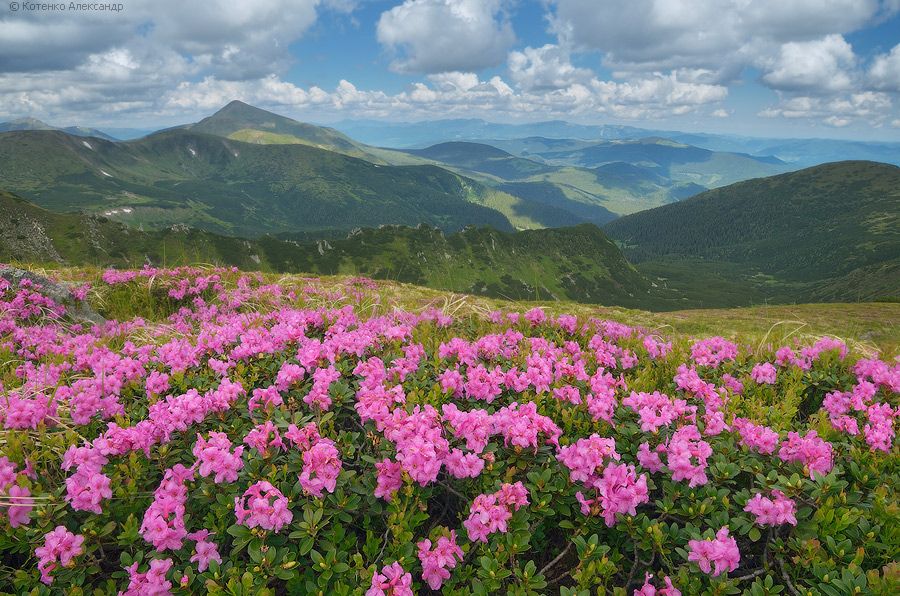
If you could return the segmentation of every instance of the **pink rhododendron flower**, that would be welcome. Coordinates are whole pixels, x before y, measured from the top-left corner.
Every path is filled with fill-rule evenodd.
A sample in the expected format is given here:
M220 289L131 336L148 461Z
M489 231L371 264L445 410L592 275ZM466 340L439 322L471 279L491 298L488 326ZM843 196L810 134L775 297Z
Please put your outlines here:
M733 361L737 358L738 352L738 345L728 341L721 337L710 337L697 342L691 347L691 357L698 365L716 368L723 362L728 361Z
M201 530L187 534L187 538L195 542L194 552L189 561L198 563L198 572L202 573L208 568L211 561L221 564L222 560L217 550L217 546L214 542L207 540L211 533L207 530Z
M257 388L252 391L252 395L248 402L248 408L251 413L257 409L270 410L283 404L283 399L278 390L275 386L270 386L265 388Z
M412 574L405 572L399 562L395 562L390 565L383 568L380 573L376 572L372 579L371 587L366 591L366 596L414 596L412 589Z
M773 498L765 497L759 492L749 500L743 511L756 515L756 523L762 526L775 526L783 524L797 525L797 521L795 516L796 508L794 501L786 497L781 491L773 490L771 494Z
M259 527L263 529L278 532L294 518L288 507L288 500L280 491L267 481L261 480L249 487L244 493L242 497L235 497L235 512L237 523L252 528Z
M450 578L450 570L456 567L457 563L463 560L464 554L462 550L456 543L456 532L451 529L449 537L443 535L437 540L437 544L432 549L432 542L428 538L417 543L418 551L418 557L422 566L422 577L432 590L439 590L445 580Z
M665 588L657 588L649 582L653 578L653 574L645 573L645 582L642 587L634 591L633 596L681 596L681 592L673 586L671 579L667 576L664 577Z
M507 532L507 523L512 516L512 512L528 504L528 491L520 481L513 484L503 484L500 490L494 493L478 495L470 507L470 516L462 523L466 529L470 540L475 541L487 542L488 536L494 532Z
M607 526L611 527L615 524L616 514L621 513L636 515L636 506L649 501L646 475L637 475L634 466L610 463L604 470L602 475L597 484L597 491L600 511Z
M702 571L715 577L723 573L733 571L738 568L740 561L740 555L736 540L729 536L729 528L725 525L716 534L715 539L697 540L690 540L688 544L690 551L688 560L697 563Z
M766 362L757 364L756 363L751 372L751 378L758 384L767 384L771 385L776 383L777 372L775 368L771 363Z
M34 500L28 487L13 485L6 490L5 500L8 504L7 509L7 516L11 527L15 528L26 525L30 522L30 516L34 506Z
M65 527L60 525L50 532L45 534L43 545L35 549L35 555L38 559L38 568L41 574L41 581L49 586L53 580L50 574L59 566L66 567L73 566L75 558L83 553L84 536L70 533Z
M377 485L373 494L377 498L383 498L389 502L392 498L393 494L402 487L402 465L398 462L394 462L388 459L384 460L375 464L377 472Z
M242 453L244 448L240 445L231 452L232 444L225 433L219 432L210 432L208 441L198 434L197 439L192 451L199 464L199 474L203 477L207 477L214 473L214 483L233 482L237 480L238 473L243 467Z
M559 448L557 452L557 459L569 469L570 481L575 482L581 482L592 488L597 488L601 477L599 472L607 462L620 460L620 456L616 451L615 439L605 438L593 433L589 438L580 439L571 445Z
M756 425L748 420L741 418L736 418L733 423L733 427L737 430L741 438L740 444L752 450L766 455L774 453L778 445L779 439L779 434L766 426Z
M696 426L689 425L681 428L676 432L669 441L666 448L667 458L667 467L671 473L674 481L687 480L690 488L708 483L705 471L707 464L707 460L712 454L712 448L706 441L702 440Z
M303 453L303 468L299 477L300 484L306 492L318 498L322 496L324 490L332 494L335 490L337 479L342 467L340 455L333 441L326 439L320 439Z
M282 438L276 427L272 421L268 420L265 423L258 425L249 432L244 439L244 443L253 448L264 457L268 457L271 453L276 452L284 448Z
M475 478L481 473L484 466L484 462L477 454L471 453L465 453L459 449L452 449L444 459L444 464L450 474L456 478Z
M807 471L811 479L815 478L816 473L824 475L831 471L833 465L831 444L819 437L815 430L810 430L803 438L796 432L788 432L788 439L782 442L778 456L784 461L801 463Z
M171 594L172 583L165 578L173 565L172 559L167 558L150 560L148 572L137 572L138 566L137 562L126 568L129 574L129 585L125 592L120 592L118 596L167 596Z

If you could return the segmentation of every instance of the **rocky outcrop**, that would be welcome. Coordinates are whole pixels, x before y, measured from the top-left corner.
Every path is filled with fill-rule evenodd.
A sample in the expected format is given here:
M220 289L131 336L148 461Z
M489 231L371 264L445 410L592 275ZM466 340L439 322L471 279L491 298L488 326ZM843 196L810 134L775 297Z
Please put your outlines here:
M46 277L27 270L17 268L6 265L0 265L0 277L6 280L16 288L23 279L27 279L37 286L40 293L60 304L65 305L67 316L76 321L97 324L101 324L105 322L104 318L90 307L85 301L79 300L74 296L69 286L63 283L53 281Z

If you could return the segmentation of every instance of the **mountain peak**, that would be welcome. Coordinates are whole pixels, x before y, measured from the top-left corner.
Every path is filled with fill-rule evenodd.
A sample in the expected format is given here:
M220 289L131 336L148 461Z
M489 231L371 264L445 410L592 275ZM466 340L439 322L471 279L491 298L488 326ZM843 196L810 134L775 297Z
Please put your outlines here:
M263 117L285 119L287 118L236 99L231 101L208 118L225 117L233 118L238 117L244 118L253 117Z

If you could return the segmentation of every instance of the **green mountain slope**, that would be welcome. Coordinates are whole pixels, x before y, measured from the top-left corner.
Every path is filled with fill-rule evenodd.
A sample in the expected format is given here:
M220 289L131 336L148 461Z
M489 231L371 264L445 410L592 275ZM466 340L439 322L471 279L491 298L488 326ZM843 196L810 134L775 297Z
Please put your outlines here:
M576 227L522 231L511 234L485 228L470 228L449 236L429 227L367 229L343 239L320 244L321 251L307 251L306 258L294 263L300 270L331 274L338 273L359 274L463 292L517 299L566 299L592 303L635 305L642 303L651 285L627 262L613 242L596 226L585 224Z
M334 129L302 122L234 100L212 115L196 123L185 125L178 128L249 143L265 145L272 144L298 144L307 145L363 159L381 165L423 165L429 162L403 152L365 145L354 140Z
M886 164L856 161L827 164L787 174L747 181L703 193L685 201L625 217L608 224L604 229L624 247L625 254L644 271L673 280L675 285L690 291L690 277L698 281L707 273L731 280L742 280L739 285L753 288L759 298L848 300L900 296L900 167Z
M136 226L163 227L178 223L226 234L253 236L267 233L394 224L416 225L423 222L450 230L473 224L512 229L506 215L477 203L486 200L495 191L436 166L384 166L305 145L256 145L175 128L134 141L119 143L80 138L53 131L10 132L0 134L0 170L5 188L54 211L83 211L107 215Z
M425 159L529 201L566 210L581 217L585 221L601 225L622 214L627 214L672 202L706 189L691 183L674 183L660 172L623 162L614 162L594 169L548 164L539 157L535 159L519 157L490 145L468 142L447 142L422 149L408 150L409 154ZM642 172L640 176L619 173L623 167Z
M301 122L234 100L210 116L196 123L187 125L181 128L195 132L230 138L241 141L262 144L303 144L358 157L367 156L363 146L336 130Z
M235 266L253 270L326 274L346 273L407 282L448 290L519 299L565 299L604 304L638 305L651 286L624 258L616 246L596 226L587 225L568 228L505 233L486 228L472 228L450 235L424 225L414 228L395 226L358 230L343 238L327 240L288 240L267 236L251 240L224 236L180 226L164 230L142 232L100 216L52 213L7 192L0 191L0 261L137 267L147 263L175 265L199 262Z

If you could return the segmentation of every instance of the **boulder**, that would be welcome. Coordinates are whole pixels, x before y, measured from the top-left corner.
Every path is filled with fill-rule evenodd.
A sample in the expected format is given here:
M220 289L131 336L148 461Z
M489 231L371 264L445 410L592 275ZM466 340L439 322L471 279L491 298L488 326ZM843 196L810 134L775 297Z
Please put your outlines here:
M75 321L96 324L103 324L106 320L88 305L86 301L78 300L73 294L68 284L53 281L46 277L27 270L21 269L6 265L0 265L0 277L6 280L14 287L18 287L21 280L28 279L37 286L41 294L66 307L67 316Z

